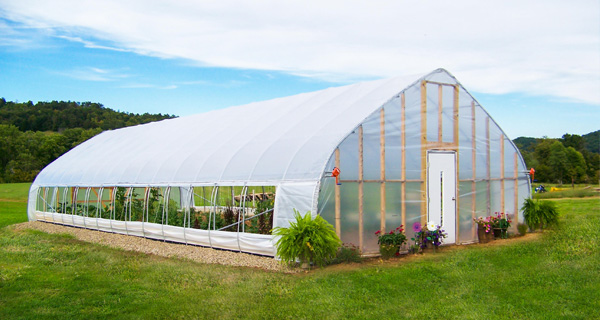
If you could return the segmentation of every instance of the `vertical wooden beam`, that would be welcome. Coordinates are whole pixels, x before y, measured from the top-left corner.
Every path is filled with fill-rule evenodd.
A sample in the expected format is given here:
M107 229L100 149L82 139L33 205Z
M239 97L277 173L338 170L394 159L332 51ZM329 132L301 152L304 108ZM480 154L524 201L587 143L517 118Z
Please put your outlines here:
M405 95L403 92L401 95L401 159L401 217L402 225L406 226L406 130L405 99Z
M459 95L458 85L454 85L453 96L453 142L456 149L456 170L455 193L455 204L456 222L455 220L456 232L455 243L459 245L460 233L460 169L460 160L459 139L458 135L459 129Z
M364 193L363 189L364 187L363 182L364 178L363 173L363 128L361 124L358 129L358 147L359 151L358 160L359 161L358 166L359 172L358 177L359 183L358 187L359 215L359 247L362 252L364 248L363 234L364 232L363 216L364 214Z
M427 212L428 208L427 197L426 183L427 173L427 101L426 82L424 79L421 83L421 110L420 114L421 118L421 137L420 141L421 145L421 223L426 225L427 221Z
M443 115L442 117L443 111L443 87L440 83L438 86L438 142L442 142L443 140Z
M513 171L514 183L514 216L512 226L513 224L513 230L515 230L519 223L519 201L518 180L518 154L516 151L514 154L514 167Z
M487 187L486 191L487 195L487 215L490 215L491 211L491 169L490 165L491 161L490 138L490 119L488 115L485 122L486 124L486 173Z
M504 172L505 168L504 157L504 137L502 133L500 135L500 182L501 184L500 189L500 193L501 212L505 214L505 176Z
M386 230L386 186L385 177L386 179L385 170L385 113L384 108L381 108L380 115L380 177L381 181L380 190L380 215L381 223L380 230Z
M477 169L476 162L476 118L475 103L472 99L471 106L471 120L472 128L471 132L472 136L472 193L472 201L471 205L472 213L472 219L476 219L476 167ZM474 240L477 235L477 226L474 222L472 225L472 239Z
M453 136L453 141L456 146L458 152L459 140L459 85L457 84L458 85L454 85L454 93L453 114L453 121L454 125Z
M340 186L336 184L335 187L335 223L336 233L341 240L341 205ZM340 169L340 151L338 146L335 151L335 166ZM254 189L253 191L253 197L254 195Z

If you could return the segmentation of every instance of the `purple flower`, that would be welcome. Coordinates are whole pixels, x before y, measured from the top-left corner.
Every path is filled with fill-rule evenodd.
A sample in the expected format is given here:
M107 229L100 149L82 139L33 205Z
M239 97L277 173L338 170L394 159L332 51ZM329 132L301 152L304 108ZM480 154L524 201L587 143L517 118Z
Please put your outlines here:
M415 222L415 224L414 222L412 228L414 232L418 232L421 231L421 227L422 227L420 223L419 222Z

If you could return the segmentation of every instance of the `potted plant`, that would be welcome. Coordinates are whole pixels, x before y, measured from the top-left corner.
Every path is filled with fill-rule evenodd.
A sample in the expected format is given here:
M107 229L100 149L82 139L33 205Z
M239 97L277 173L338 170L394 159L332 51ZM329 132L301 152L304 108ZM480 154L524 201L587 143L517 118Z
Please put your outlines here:
M335 257L338 250L342 243L336 234L335 230L331 224L318 215L313 219L309 211L303 216L294 208L295 222L290 222L289 228L277 227L273 229L272 234L279 238L276 243L278 257L284 262L294 264L299 260L303 268L307 268L312 264L322 266L328 263Z
M387 233L382 233L380 229L375 233L378 237L379 250L381 255L383 259L388 259L393 256L399 256L399 250L401 245L406 242L406 237L403 232L404 232L403 225L402 225Z
M490 217L482 218L484 217L479 217L473 219L475 223L476 223L478 227L477 231L479 242L480 243L486 243L493 239L492 226L490 222Z
M505 239L509 237L508 236L507 229L510 227L512 220L503 213L495 212L495 215L490 217L490 221L493 229L494 237L495 239L501 238Z
M415 237L410 239L415 240L415 243L419 245L421 249L429 248L433 248L434 252L443 242L443 239L447 237L447 233L441 229L441 226L435 224L434 222L430 221L427 225L423 226L417 222L413 224L413 231L415 231Z

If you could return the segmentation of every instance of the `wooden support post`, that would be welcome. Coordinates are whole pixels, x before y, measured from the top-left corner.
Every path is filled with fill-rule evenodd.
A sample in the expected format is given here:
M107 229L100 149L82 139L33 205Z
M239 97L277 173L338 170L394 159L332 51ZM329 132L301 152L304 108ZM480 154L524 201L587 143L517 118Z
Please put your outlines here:
M513 230L517 230L516 229L519 223L519 200L518 179L518 154L516 151L514 154L514 167L513 171L514 183L514 216L512 226L513 224Z
M427 95L426 88L427 83L424 79L421 83L421 110L420 115L421 119L421 137L420 141L421 145L421 209L421 222L423 225L427 223L427 206L428 208L427 199L426 181L427 175L427 108Z
M364 234L363 236L364 230L363 218L364 212L364 193L363 189L364 187L363 182L364 178L363 173L364 172L363 167L363 128L361 124L358 129L358 147L359 151L358 160L359 161L358 166L359 173L358 176L359 181L358 184L358 195L359 207L358 205L359 213L359 247L362 252L364 248Z
M500 185L501 183L500 190L500 197L501 197L500 201L501 213L505 213L505 176L504 172L505 168L504 157L504 137L502 133L500 135Z
M490 141L490 119L488 115L485 122L486 124L486 177L487 187L486 191L487 199L487 215L489 216L491 213L491 180L490 182L491 174L491 170L490 165L491 161L490 156L491 158Z
M401 159L401 217L402 225L404 225L406 230L406 128L405 105L405 95L403 92L401 95Z
M438 142L442 142L443 140L443 88L442 84L439 84L438 87Z
M455 243L459 245L460 233L460 170L460 163L459 140L458 134L459 130L459 91L458 85L454 85L453 96L453 142L455 146L456 154L456 170L455 193L455 208L456 218L455 222L456 228L456 232Z
M381 181L380 190L380 217L381 221L380 225L380 230L386 230L386 193L385 170L385 113L383 108L381 108L380 115L380 177Z
M335 223L336 233L341 240L341 205L340 186L336 184L335 185ZM335 153L335 166L340 169L340 152L339 148L336 148Z
M477 169L476 162L476 118L475 103L472 99L471 106L471 118L472 128L471 132L472 136L472 193L472 201L471 205L472 213L472 219L476 219L476 167ZM472 225L472 239L475 239L477 236L477 226L474 222Z

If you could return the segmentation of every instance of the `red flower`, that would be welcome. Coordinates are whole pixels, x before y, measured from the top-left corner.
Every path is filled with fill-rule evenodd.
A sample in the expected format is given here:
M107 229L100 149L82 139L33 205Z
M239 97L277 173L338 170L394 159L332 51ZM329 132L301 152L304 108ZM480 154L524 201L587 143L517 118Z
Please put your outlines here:
M394 234L394 231L393 230L388 233L390 234Z
M401 253L397 252L396 251L395 256L399 256L400 254Z
M376 232L374 233L377 235L378 235L382 232L379 230Z

